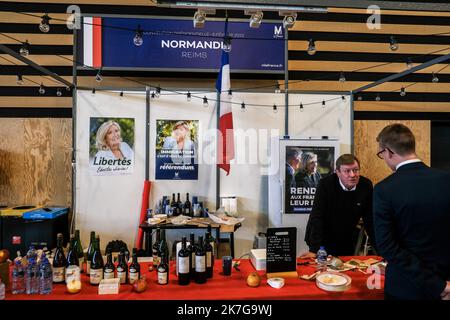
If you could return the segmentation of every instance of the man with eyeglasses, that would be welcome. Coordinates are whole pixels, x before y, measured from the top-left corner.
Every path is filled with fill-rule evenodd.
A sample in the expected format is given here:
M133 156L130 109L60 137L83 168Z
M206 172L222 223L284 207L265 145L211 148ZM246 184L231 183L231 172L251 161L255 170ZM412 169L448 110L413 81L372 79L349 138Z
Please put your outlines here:
M326 177L321 179L317 188L311 214L310 214L305 234L305 240L309 248L309 252L302 254L300 258L315 258L318 250L320 246L324 246L328 253L335 256L346 255L353 255L356 243L356 236L358 232L357 226L361 218L362 218L368 234L373 243L372 193L373 189L372 182L368 179L360 175L360 168L359 161L353 154L343 154L337 159L335 173Z
M415 137L409 128L401 124L393 124L384 128L378 135L376 139L379 147L378 157L382 158L394 173L386 178L375 186L373 206L375 235L378 252L387 262L385 285L385 299L439 299L450 300L450 173L438 171L427 166L418 158L415 152Z

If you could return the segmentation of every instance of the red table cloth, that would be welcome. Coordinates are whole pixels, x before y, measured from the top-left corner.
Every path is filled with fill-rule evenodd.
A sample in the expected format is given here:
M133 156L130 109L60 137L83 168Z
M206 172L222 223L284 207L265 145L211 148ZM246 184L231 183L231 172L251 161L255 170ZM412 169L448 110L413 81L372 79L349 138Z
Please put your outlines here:
M89 277L83 272L81 276L82 286L81 292L75 294L67 293L65 284L54 284L52 293L48 295L30 295L24 294L12 295L9 287L6 293L6 300L281 300L380 300L384 299L383 289L384 285L384 276L381 276L381 287L372 289L368 285L368 278L375 275L365 274L359 271L349 271L343 272L352 278L351 288L344 292L327 292L317 287L315 281L309 281L297 278L285 278L285 285L280 289L273 288L267 284L267 280L264 275L259 287L249 287L246 283L247 275L255 270L249 259L241 259L239 271L233 268L231 276L222 275L221 259L215 261L213 278L208 280L206 284L197 284L193 281L187 286L178 285L175 270L175 265L172 261L168 285L157 285L156 271L148 271L149 263L141 263L141 273L147 275L148 287L146 291L142 293L133 292L131 284L120 285L120 293L111 295L98 295L98 286L89 285ZM315 267L310 265L299 265L297 269L299 276L303 274L311 274L315 271ZM370 257L354 257L363 260ZM344 257L343 260L348 260L352 257ZM297 260L302 263L308 260ZM260 270L258 274L265 275ZM374 282L369 279L369 284Z

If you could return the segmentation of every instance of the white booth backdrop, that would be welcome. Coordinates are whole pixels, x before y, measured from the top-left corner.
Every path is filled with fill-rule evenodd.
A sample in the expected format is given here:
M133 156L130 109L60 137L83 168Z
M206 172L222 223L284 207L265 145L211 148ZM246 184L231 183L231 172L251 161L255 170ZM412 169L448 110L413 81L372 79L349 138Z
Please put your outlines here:
M100 234L103 248L110 240L122 239L130 248L134 246L140 212L143 183L145 178L145 95L125 92L122 98L115 92L98 91L94 96L90 91L79 90L77 98L77 120L76 136L77 140L76 193L76 228L81 230L83 245L88 246L89 231L94 230ZM238 196L238 215L246 219L235 234L235 253L237 257L249 252L253 244L254 236L259 232L265 232L267 227L280 225L304 228L308 215L292 215L287 219L276 219L282 213L272 210L268 200L277 198L269 188L269 179L279 179L279 171L273 169L278 160L270 156L271 140L284 135L284 94L266 93L247 93L233 92L233 115L235 134L235 159L231 164L231 172L227 177L221 169L221 196ZM187 192L192 196L198 196L212 212L215 208L216 165L210 160L215 158L215 141L209 130L216 128L215 92L205 95L210 99L209 107L205 108L201 99L186 100L186 96L181 94L162 95L150 101L150 147L149 162L151 186L150 205L153 209L162 196L180 192L183 201ZM89 117L116 117L135 118L135 165L133 174L114 176L91 176L89 172ZM199 167L198 180L155 180L156 119L179 120L199 120ZM336 99L323 107L319 104L304 107L302 112L298 107L289 107L289 129L291 137L332 136L340 138L340 153L350 152L351 138L351 109L349 100ZM304 104L341 97L340 95L290 94L290 104ZM170 232L169 243L180 238L182 233ZM272 104L278 105L278 113L273 113ZM245 112L241 111L241 102L246 104ZM248 106L252 104L269 106Z

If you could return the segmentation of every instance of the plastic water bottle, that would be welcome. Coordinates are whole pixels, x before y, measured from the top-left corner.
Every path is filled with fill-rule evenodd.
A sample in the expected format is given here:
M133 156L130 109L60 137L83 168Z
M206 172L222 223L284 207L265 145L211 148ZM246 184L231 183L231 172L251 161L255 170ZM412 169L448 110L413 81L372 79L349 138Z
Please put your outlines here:
M39 292L38 270L36 261L34 258L30 258L27 265L25 277L26 293L29 294L35 294Z
M43 253L41 259L41 263L39 269L39 293L42 294L50 294L52 291L53 275L52 268L45 254L46 253Z
M327 271L327 253L324 247L325 246L321 246L318 251L317 254L317 259L318 271L322 272Z
M25 293L25 271L21 261L21 259L15 259L12 274L12 285L11 290L12 294L21 294Z
M4 300L5 298L5 284L1 281L1 277L0 280L0 300Z
M35 246L30 246L28 251L27 254L27 259L30 260L31 258L35 260L36 262L37 255L36 251L34 247Z

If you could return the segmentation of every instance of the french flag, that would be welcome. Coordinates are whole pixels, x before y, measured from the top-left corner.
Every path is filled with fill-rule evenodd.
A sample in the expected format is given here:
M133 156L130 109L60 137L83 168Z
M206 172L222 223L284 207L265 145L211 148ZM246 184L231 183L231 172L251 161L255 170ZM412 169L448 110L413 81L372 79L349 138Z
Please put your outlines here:
M102 17L83 17L83 31L82 35L83 39L81 44L83 49L83 64L88 67L99 68L102 66Z
M231 102L231 96L227 93L230 89L230 76L229 53L222 50L221 67L218 78L216 82L216 88L220 95L220 107L219 130L217 157L217 166L222 169L229 175L230 169L230 160L234 159L234 144L233 121ZM227 33L228 20L226 20L225 29L225 36Z

